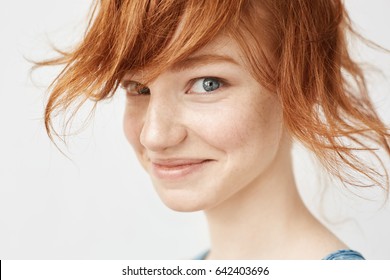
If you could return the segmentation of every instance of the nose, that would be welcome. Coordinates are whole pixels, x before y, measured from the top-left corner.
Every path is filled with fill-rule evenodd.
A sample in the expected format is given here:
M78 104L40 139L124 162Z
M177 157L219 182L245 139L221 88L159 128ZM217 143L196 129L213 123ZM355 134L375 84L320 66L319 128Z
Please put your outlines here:
M160 152L176 146L183 142L187 135L186 129L181 123L181 114L176 101L167 94L168 96L161 95L152 93L149 102L147 110L144 117L144 121L140 135L140 143L147 149L154 152Z

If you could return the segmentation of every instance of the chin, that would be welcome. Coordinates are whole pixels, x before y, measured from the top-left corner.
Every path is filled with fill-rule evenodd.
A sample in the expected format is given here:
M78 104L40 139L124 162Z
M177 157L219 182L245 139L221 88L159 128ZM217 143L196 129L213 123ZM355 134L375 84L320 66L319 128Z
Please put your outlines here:
M187 191L177 190L170 190L168 191L158 192L160 198L165 205L169 208L175 211L182 212L194 212L203 210L208 207L208 203L194 194L188 193Z
M165 203L165 205L169 208L174 211L181 212L195 212L199 211L204 210L202 207L192 206L181 204L169 204Z

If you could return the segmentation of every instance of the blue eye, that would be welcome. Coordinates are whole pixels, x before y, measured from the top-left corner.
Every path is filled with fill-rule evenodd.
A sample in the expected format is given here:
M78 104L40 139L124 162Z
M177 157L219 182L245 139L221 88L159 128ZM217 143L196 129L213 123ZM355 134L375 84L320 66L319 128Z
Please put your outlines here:
M222 83L220 79L211 77L206 77L208 78L202 78L195 80L190 89L188 92L191 93L206 93L211 92L216 90L222 86Z

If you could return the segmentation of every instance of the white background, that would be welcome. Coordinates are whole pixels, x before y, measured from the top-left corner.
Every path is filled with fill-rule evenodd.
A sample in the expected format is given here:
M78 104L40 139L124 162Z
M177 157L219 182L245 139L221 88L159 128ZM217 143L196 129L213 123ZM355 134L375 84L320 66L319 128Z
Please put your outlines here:
M61 48L69 46L81 36L90 1L71 0L65 1L54 0L10 1L1 0L0 9L0 243L0 259L190 259L208 247L207 227L202 213L176 213L166 208L155 194L147 176L139 166L131 149L123 136L121 124L124 97L118 95L110 102L104 102L99 106L95 116L86 130L70 139L68 154L71 160L60 154L45 134L42 117L45 99L45 88L59 69L45 69L36 71L30 80L30 65L25 58L38 60L52 55L50 41ZM335 183L330 183L324 196L317 179L316 169L304 151L295 149L297 180L306 203L337 235L353 248L361 251L369 259L390 259L390 210L389 203L382 206L380 199L381 192L371 190L362 194L372 200L358 198ZM389 15L390 2L386 0L365 1L361 0L346 0L352 17L365 36L390 49ZM386 123L390 125L390 56L360 48L360 57L382 68L386 76L372 80L373 97L380 114Z

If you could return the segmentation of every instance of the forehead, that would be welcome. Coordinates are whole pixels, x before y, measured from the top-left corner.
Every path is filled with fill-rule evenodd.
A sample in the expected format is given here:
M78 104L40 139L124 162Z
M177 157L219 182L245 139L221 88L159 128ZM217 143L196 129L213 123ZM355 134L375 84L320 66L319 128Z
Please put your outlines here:
M186 69L209 64L224 63L228 63L238 65L242 65L244 60L241 50L235 40L234 40L227 35L219 35L214 39L206 45L183 59L178 61L174 63L170 66L169 70L178 72Z
M179 72L188 70L213 64L229 64L237 66L243 66L245 63L245 58L237 42L229 36L224 34L219 35L203 47L183 58L172 63L165 71L175 72ZM145 65L143 68L129 74L133 77L137 77L143 80L154 66Z

